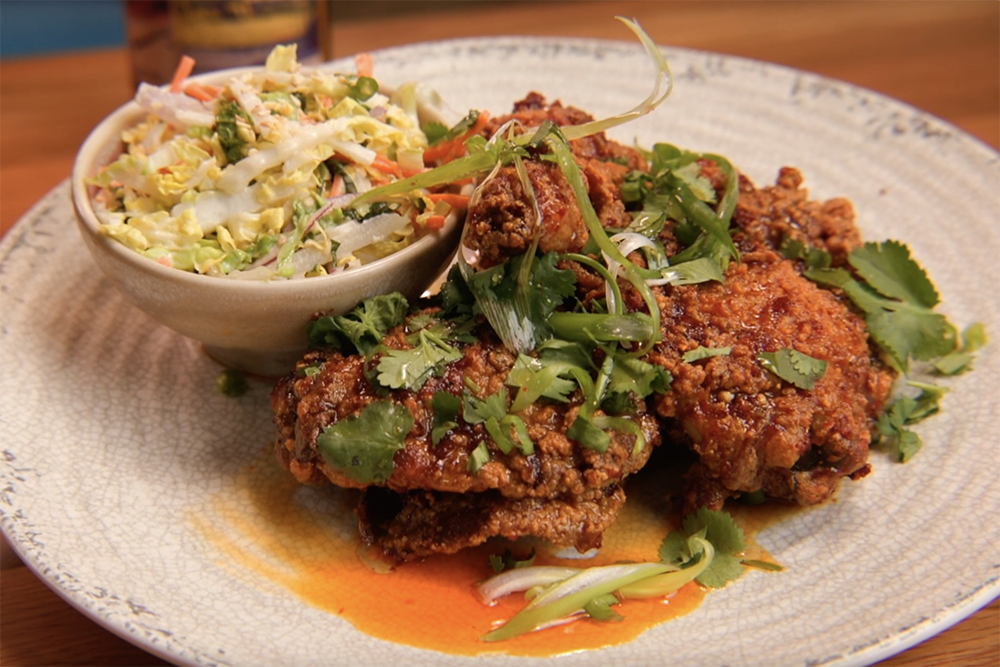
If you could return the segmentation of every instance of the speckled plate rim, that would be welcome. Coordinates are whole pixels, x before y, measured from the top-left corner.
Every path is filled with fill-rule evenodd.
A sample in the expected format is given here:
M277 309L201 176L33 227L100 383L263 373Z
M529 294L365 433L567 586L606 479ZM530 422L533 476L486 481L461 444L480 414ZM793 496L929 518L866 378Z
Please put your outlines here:
M783 164L799 166L820 197L842 195L854 200L865 236L911 238L899 221L880 219L876 230L865 221L893 208L892 195L866 190L885 177L883 150L914 153L927 162L921 170L912 165L892 164L921 186L912 190L893 180L906 197L921 196L956 208L954 218L970 224L984 239L958 269L946 243L928 268L946 296L945 312L962 325L980 319L994 333L1000 323L996 300L974 298L978 284L998 284L995 258L1000 252L995 226L1000 217L997 189L1000 155L948 124L895 100L840 82L782 67L728 56L667 47L663 49L674 64L678 87L675 96L702 95L710 102L727 99L729 86L756 77L759 88L738 90L749 107L768 108L768 96L782 90L802 113L777 118L783 132L814 124L820 144L848 153L841 141L855 141L862 148L877 144L880 150L860 156L864 179L824 169L824 161L789 145L776 154L743 156L748 147L728 125L716 125L718 112L701 119L672 119L668 100L663 115L650 115L635 124L635 135L659 140L664 124L676 130L676 143L688 148L723 152L761 184ZM136 601L121 592L102 591L101 582L76 581L60 564L70 553L35 548L44 538L56 545L60 536L33 519L45 517L45 499L16 493L30 476L18 463L30 455L38 433L14 432L3 418L2 493L0 497L0 525L16 550L50 587L103 626L147 650L179 664L231 664L203 642L185 646L158 639L136 619ZM958 586L931 610L911 617L890 631L836 641L833 648L818 646L812 654L765 656L738 642L737 654L724 661L707 645L704 664L754 664L759 657L771 664L864 665L897 653L953 625L984 606L1000 593L1000 540L998 482L992 481L979 490L978 505L992 511L973 516L982 523L969 538L983 549L978 572L968 581L947 583ZM505 62L532 57L556 68L570 64L610 65L619 60L636 66L644 58L635 46L624 42L512 37L412 45L376 53L378 66L432 72L453 62L456 54ZM0 295L17 314L33 317L43 306L15 305L16 290L5 279L29 253L84 253L78 239L53 233L60 225L73 226L65 182L40 201L0 242ZM997 399L980 394L973 405L940 416L922 432L930 446L914 460L937 474L947 470L948 462L930 445L970 431L955 423L967 419L977 430L975 441L985 446L997 440ZM637 665L657 652L648 648L673 628L680 632L696 617L718 623L735 595L753 587L741 580L735 588L713 593L691 617L667 624L669 629L648 634L629 645L592 654L559 657L564 664L594 664L616 658ZM188 343L136 316L126 304L115 304L109 320L137 325L140 333L176 351L192 353L183 370L193 370L203 380L215 371ZM912 484L897 481L897 472L882 460L872 480L847 487L838 502L840 513L850 513L879 498L872 485L881 481L912 495ZM622 109L617 98L600 109L601 101L582 89L586 81L538 89L599 114ZM986 378L1000 369L993 345L981 353L978 370L955 389L964 399L974 394L966 385L989 389ZM0 360L8 362L25 351L9 341L23 342L6 307L1 311ZM769 549L793 551L808 537L791 529L775 536ZM448 656L401 650L406 659L443 664L474 662ZM11 414L13 391L9 381L1 381L0 417ZM966 167L962 177L938 173L936 182L925 182L926 172L941 167ZM915 228L919 248L939 248L939 236L923 236L923 225ZM531 659L475 659L476 664L527 664ZM808 514L807 529L830 518L827 509ZM971 191L986 196L986 205L968 205L963 196ZM397 655L394 645L381 644L372 655ZM995 460L974 460L990 474L997 471ZM464 103L462 91L441 91L456 104ZM506 96L505 106L528 90L524 87ZM984 275L974 280L962 273L971 267ZM96 285L86 295L93 302L103 285ZM623 76L623 87L636 89L635 81ZM886 509L903 514L907 508L902 503ZM969 454L968 438L956 445ZM917 211L915 221L926 226L928 221ZM857 192L858 181L873 181ZM605 94L618 90L611 81ZM493 96L503 87L493 85Z

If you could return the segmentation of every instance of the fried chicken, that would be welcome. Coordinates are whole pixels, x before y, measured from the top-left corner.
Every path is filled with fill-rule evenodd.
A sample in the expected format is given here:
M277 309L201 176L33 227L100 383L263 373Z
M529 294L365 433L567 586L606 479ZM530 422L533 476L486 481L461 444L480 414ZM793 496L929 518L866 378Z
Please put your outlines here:
M494 489L507 498L567 498L590 500L603 496L606 487L620 484L627 475L641 468L650 455L650 446L635 452L636 437L616 431L604 453L580 447L565 435L581 404L578 396L566 403L534 403L519 413L534 444L534 454L526 457L516 449L506 454L496 448L483 426L460 422L435 444L432 440L433 413L431 405L434 394L443 391L460 397L470 382L481 388L483 398L500 392L516 357L499 342L487 326L478 328L479 342L462 346L462 358L447 365L441 376L430 378L418 391L399 389L381 397L365 372L366 357L327 350L307 354L298 367L319 367L315 375L290 375L278 382L272 394L278 428L277 453L284 466L304 484L328 479L345 488L367 487L327 463L317 450L316 439L325 427L358 413L375 400L388 400L406 407L414 418L414 425L405 438L405 447L395 455L393 472L383 485L399 493L417 489L457 493L477 493ZM633 417L648 443L659 443L659 430L654 417L645 413L646 404L636 403ZM475 472L469 472L469 455L482 441L492 448L490 460ZM384 342L387 349L408 349L405 324L394 328Z
M640 402L631 418L642 431L647 446L637 448L635 436L615 431L605 452L582 447L565 435L581 405L579 395L564 403L535 403L519 413L535 449L529 457L516 450L500 452L482 424L459 423L435 444L432 438L432 397L443 390L459 397L469 382L481 388L483 397L499 393L516 359L484 325L478 331L479 341L462 347L462 358L448 365L440 377L432 377L417 391L401 389L380 397L365 373L366 358L327 350L310 353L299 363L299 368L319 367L314 375L292 374L281 380L271 394L279 436L275 450L280 463L302 483L332 482L346 488L368 488L326 462L316 444L324 427L357 414L376 399L405 406L414 417L414 426L405 437L405 447L395 454L393 470L380 495L366 494L359 517L363 533L375 541L392 560L405 560L438 552L450 553L498 535L513 539L523 535L542 536L557 544L586 550L599 545L602 531L615 520L625 498L621 486L628 475L642 468L660 439L658 423ZM388 349L407 349L405 325L396 327L383 342ZM490 460L471 473L469 461L473 451L484 441L490 450ZM440 510L441 516L436 530L430 517ZM399 512L390 517L385 507L399 507ZM468 520L470 516L482 517L481 523Z
M728 497L762 490L768 497L789 500L808 506L829 498L841 477L866 475L871 427L891 386L892 378L873 356L862 319L831 293L803 278L790 262L770 250L758 249L742 254L742 262L728 270L725 282L679 287L667 290L658 298L663 316L663 338L648 359L669 369L674 378L670 390L656 401L656 412L663 420L666 439L688 444L700 457L689 473L684 506L690 509L704 505L717 510ZM811 390L799 389L766 370L758 360L759 353L791 348L827 363L826 371ZM726 354L688 363L681 357L697 347L732 349Z
M633 396L622 416L634 429L610 429L607 450L587 448L568 434L586 398L578 388L566 402L540 400L519 411L534 449L502 451L484 426L458 417L439 441L434 439L434 396L443 391L458 398L474 386L480 399L501 393L518 356L504 347L484 319L473 329L477 341L456 344L462 353L415 389L387 389L373 385L373 368L386 350L407 350L414 314L384 337L382 349L368 356L327 349L309 353L272 393L278 436L275 450L280 463L303 483L327 482L364 489L358 514L362 535L391 559L403 561L480 544L491 537L537 536L584 551L597 545L622 508L626 478L641 469L662 441L689 448L698 458L687 473L681 501L686 509L718 508L729 498L753 492L806 505L828 499L843 477L859 478L868 473L868 450L875 417L882 410L894 378L873 349L862 321L843 297L802 277L802 263L778 252L790 240L828 252L837 267L860 241L847 200L811 201L796 170L783 169L775 185L759 189L742 176L733 224L741 258L730 263L724 281L653 288L661 319L661 337L643 360L667 370L673 379L667 391L644 398ZM524 161L543 218L534 230L524 189L513 167L501 168L473 201L464 242L479 255L482 267L496 266L524 252L539 232L539 252L582 252L589 235L579 207L560 168L537 155ZM324 459L317 442L324 429L357 415L376 400L404 407L414 420L386 480L360 482ZM598 135L570 142L600 222L608 229L622 229L633 219L620 194L627 173L649 169L642 154ZM770 372L760 363L759 354L790 348L826 363L826 370L811 389L800 388ZM513 118L530 128L548 120L565 125L589 121L589 115L532 94L516 106L513 115L492 120L488 134ZM603 297L604 279L585 264L563 260L559 266L575 276L576 302L585 305ZM713 161L701 161L702 176L722 194L726 178ZM631 312L646 307L635 289L622 280L623 301ZM685 362L684 354L698 348L729 349L727 353ZM682 247L668 223L660 235L669 255ZM484 443L490 456L480 467L469 462Z
M844 266L847 254L862 243L850 202L841 198L823 202L810 200L799 171L786 167L780 171L775 185L758 188L745 176L740 176L740 193L733 219L742 262L731 264L724 281L658 289L663 335L649 359L667 368L674 377L670 390L655 402L667 441L688 445L699 457L688 473L683 505L688 512L703 505L718 510L727 498L761 491L768 497L810 506L830 498L842 477L861 478L869 472L868 451L875 418L882 411L896 375L882 363L862 320L845 299L801 276L801 265L777 252L789 239L831 254L831 266ZM826 371L811 390L800 389L764 369L757 355L790 348L827 363ZM682 354L698 347L731 349L730 353L686 364ZM720 192L725 183L715 163L703 162L702 173ZM666 231L665 246L673 240Z
M483 268L498 265L527 250L535 233L532 223L534 215L515 168L509 165L500 169L495 176L483 184L479 199L469 212L466 224L466 245L480 252L480 263ZM570 141L570 148L586 180L589 197L603 226L607 228L624 228L632 221L621 200L620 191L624 177L629 171L648 169L647 162L640 152L607 139L602 133ZM542 215L539 248L541 252L578 252L583 248L589 237L579 206L559 166L551 161L526 161L525 165ZM485 131L491 134L511 120L520 121L525 127L534 128L548 119L558 125L582 124L594 119L582 111L556 103L548 106L540 95L533 93L516 105L512 114L491 120Z

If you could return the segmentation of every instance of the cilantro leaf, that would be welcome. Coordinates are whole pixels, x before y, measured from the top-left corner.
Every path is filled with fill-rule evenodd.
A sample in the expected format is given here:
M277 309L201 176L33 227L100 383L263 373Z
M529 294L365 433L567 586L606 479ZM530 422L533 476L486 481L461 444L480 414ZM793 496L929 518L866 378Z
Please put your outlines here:
M712 562L706 571L699 576L696 580L703 585L713 588L722 588L731 581L735 580L742 574L744 567L741 559L736 556L717 552Z
M515 415L508 414L508 395L506 387L501 387L499 391L482 399L465 392L463 403L463 419L470 424L482 424L500 451L505 454L509 454L515 448L519 449L524 456L531 456L534 452L534 446L528 434L526 425L523 420Z
M916 304L932 309L939 301L938 293L922 268L911 258L909 248L900 242L891 240L880 244L869 242L851 252L847 259L863 279L883 296L907 303Z
M782 379L802 389L812 390L816 381L824 376L828 365L826 361L819 360L791 348L785 348L772 352L761 352L757 357L762 366Z
M379 344L391 328L403 322L409 305L405 297L399 292L367 298L350 312L344 315L327 315L316 318L308 324L307 329L309 343L312 348L334 347L348 353L354 349L367 356Z
M956 375L970 370L974 359L974 352L986 344L987 338L984 326L980 323L974 323L965 329L962 334L962 344L958 349L932 362L935 369L940 375Z
M404 350L395 349L387 350L378 363L378 380L383 386L396 389L403 388L418 391L430 377L445 365L463 358L459 349L450 345L426 329L421 329L418 335L419 344L412 348Z
M903 310L886 309L878 312L869 313L865 319L869 332L879 345L889 353L902 369L908 368L910 359L929 360L950 353L955 348L955 330L944 315L928 312L910 312Z
M697 541L691 538L701 537L711 543L715 550L714 557L706 569L696 580L703 585L719 589L742 574L743 564L738 555L745 549L745 539L742 529L737 526L730 515L723 511L715 511L702 507L696 512L687 515L684 519L680 530L672 531L661 543L659 555L662 562L678 565L684 569L697 563L705 556Z
M705 532L705 539L712 543L718 553L733 555L740 553L746 548L744 533L727 512L711 510L703 507L696 512L687 515L682 522L682 528L686 534L693 535L704 528Z
M508 547L503 554L489 554L490 563L495 573L499 573L505 570L529 567L532 565L536 556L536 551L533 546L530 552L525 558L516 558Z
M905 463L922 448L923 442L919 435L908 427L938 412L940 408L940 401L947 389L943 387L921 383L912 382L908 384L921 390L919 395L915 397L904 395L889 405L877 420L877 427L880 438L880 443L887 447L899 462Z
M701 165L696 162L691 162L683 166L673 170L673 172L679 179L683 181L695 196L703 202L712 203L716 203L716 192L712 186L711 181L701 174Z
M490 461L490 455L489 450L485 441L481 441L469 455L467 466L468 471L474 474L484 465Z
M727 346L718 348L711 348L700 346L683 354L681 359L686 363L692 363L696 361L719 356L726 356L730 354L732 349L731 346Z
M817 282L841 288L864 313L866 325L873 340L890 356L897 367L905 371L912 359L928 361L951 353L956 347L956 331L946 317L931 310L939 301L938 294L922 268L912 259L908 247L896 241L888 241L882 244L869 243L851 252L847 259L865 282L858 281L845 269L809 269L803 275Z
M690 246L672 259L674 265L697 258L711 258L723 271L731 258L739 259L739 253L728 231L738 195L738 176L729 161L718 155L692 153L668 144L657 143L649 155L651 162L649 175L638 177L639 189L633 196L642 198L644 209L649 212L660 211L677 223L678 238ZM698 161L704 159L712 160L725 176L726 184L724 194L714 210L708 205L716 202L716 193L710 182L701 175L701 167Z
M807 269L826 269L832 264L832 256L827 252L816 248L810 247L799 241L786 236L782 242L780 247L780 251L785 258L803 261Z
M608 378L607 394L612 395L619 394L634 395L640 399L644 398L654 393L665 393L671 385L672 377L668 370L659 364L654 364L617 350L610 355L613 362Z
M592 358L581 344L555 339L550 339L539 345L537 358L521 355L508 375L506 385L519 389L509 412L519 412L543 396L552 400L564 402L568 400L570 395L579 385L585 393L593 392L593 383L590 376L595 369Z
M432 443L436 446L449 431L458 426L457 419L462 407L462 398L445 391L438 391L432 396L431 403L433 412Z
M566 364L559 362L546 362L542 359L523 355L518 356L506 379L506 385L519 389L517 401L523 402L525 407L541 397L560 402L565 402L569 400L569 395L578 387L574 381L560 376L568 371ZM522 407L514 408L512 405L512 411L519 411ZM526 399L521 399L522 394Z
M501 387L500 391L481 399L469 393L464 394L463 417L468 424L480 424L492 418L498 421L507 415L507 393L505 388Z
M384 483L391 475L394 468L393 458L396 452L405 446L405 437L414 426L414 420L407 407L386 401L375 401L364 407L359 415L349 417L328 426L316 438L317 448L329 466L342 472L348 477L360 483Z

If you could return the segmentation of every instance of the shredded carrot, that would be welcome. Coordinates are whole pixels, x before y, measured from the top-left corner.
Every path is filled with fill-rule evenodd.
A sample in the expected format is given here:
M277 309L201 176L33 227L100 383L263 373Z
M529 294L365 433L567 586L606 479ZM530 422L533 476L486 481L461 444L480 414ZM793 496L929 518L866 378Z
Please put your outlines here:
M220 91L219 87L194 82L187 84L184 88L184 93L196 99L207 102L216 98Z
M418 169L409 169L401 167L403 177L407 178L430 170L428 168Z
M466 134L466 138L483 130L490 118L490 115L488 111L482 111L477 118L477 119L473 126Z
M377 154L372 164L373 168L381 172L393 175L399 178L402 178L402 170L399 164L380 154Z
M465 151L465 140L482 131L490 117L488 111L481 111L474 125L460 136L440 143L424 150L423 156L425 163L441 161L445 162L463 155Z
M442 229L446 220L445 216L441 215L430 215L425 220L425 227L428 229L435 230Z
M450 193L432 193L425 196L434 203L443 202L454 208L463 208L467 207L470 197L465 195Z
M337 173L332 180L329 196L334 197L344 194L345 189L344 186L344 179L342 174Z
M173 76L170 88L171 92L181 92L183 82L192 72L195 65L195 60L189 56L183 55Z
M372 77L374 69L374 59L369 53L360 53L355 57L358 76Z

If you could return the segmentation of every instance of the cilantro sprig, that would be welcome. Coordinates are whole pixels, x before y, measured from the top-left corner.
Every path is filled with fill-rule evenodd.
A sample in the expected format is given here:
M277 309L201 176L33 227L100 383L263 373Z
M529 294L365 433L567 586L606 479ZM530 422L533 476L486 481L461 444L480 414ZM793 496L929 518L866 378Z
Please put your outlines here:
M527 426L521 418L508 412L508 395L505 387L501 387L499 391L482 399L470 392L466 393L463 405L463 419L468 423L474 425L482 424L500 451L507 455L516 448L525 456L531 456L534 452L534 445L527 431ZM473 391L479 391L474 386Z
M711 561L695 580L704 585L713 588L722 588L729 582L736 579L743 571L743 564L739 554L745 550L745 539L743 531L726 512L709 510L703 507L683 519L681 528L670 533L662 542L659 551L661 561L673 564L683 569L693 566L705 557L704 541L708 541L714 548L714 556Z
M828 365L826 361L817 359L791 348L784 348L771 352L761 352L757 358L763 367L782 379L801 389L810 390L814 388L815 382L824 376Z
M333 347L349 353L354 350L366 355L371 353L381 342L390 329L403 322L409 307L407 299L401 293L391 293L366 299L354 309L345 315L326 315L315 318L308 324L307 331L310 346L314 348Z
M534 590L539 591L522 610L503 625L483 636L484 641L503 641L562 622L582 613L595 620L619 621L624 617L612 607L627 599L664 597L693 581L708 587L721 588L739 576L746 566L780 570L776 564L744 560L739 556L745 548L745 536L727 512L702 509L684 518L681 528L670 533L663 541L659 550L659 562L618 564L579 569L550 566L529 566L504 571L479 584L478 591L484 603L490 604L500 597L518 591Z
M365 484L380 484L388 480L394 469L394 454L405 446L405 438L414 425L414 420L407 407L387 401L374 401L363 408L359 414L346 418L324 428L316 438L317 449L329 465L357 482Z
M682 359L685 363L689 363L718 356L726 356L730 354L732 350L731 346L727 346L716 348L712 348L701 346L682 354Z
M987 338L985 327L980 323L973 323L962 332L961 344L957 349L938 359L934 360L933 365L935 372L943 376L949 376L961 374L971 369L975 357L974 353L987 343Z
M386 387L419 390L428 379L447 364L462 358L462 353L458 348L452 345L443 337L430 329L424 328L417 332L414 347L405 350L395 349L386 350L380 358L377 366L379 383Z
M889 404L879 417L877 423L879 442L888 449L899 462L904 463L910 460L923 446L923 442L918 433L909 427L940 411L940 400L949 389L935 385L910 381L910 385L920 391L916 396L904 395Z
M927 362L932 373L942 376L959 374L971 367L975 352L986 343L985 329L978 323L969 326L959 339L956 327L943 315L934 310L940 301L940 296L925 271L911 255L909 247L891 239L882 243L868 243L848 254L848 261L855 274L844 268L832 269L808 249L793 248L789 251L808 262L811 256L815 264L803 274L816 282L841 289L862 312L872 340L883 350L892 364L905 375L905 384L918 390L917 396L905 395L890 403L878 420L878 438L900 463L910 460L922 447L922 440L912 425L939 411L946 388L908 377L922 369L915 368L915 362Z
M923 269L911 256L908 246L892 240L881 243L867 243L848 254L848 262L854 268L857 278L844 268L809 269L804 274L814 281L842 289L857 307L863 312L867 328L873 339L889 356L897 367L905 372L914 360L928 361L948 354L956 348L956 330L945 316L932 310L939 302L939 295Z
M528 555L522 558L516 558L510 548L506 548L502 554L489 554L489 560L494 572L498 574L506 570L530 567L534 562L536 555L535 547L531 549Z

